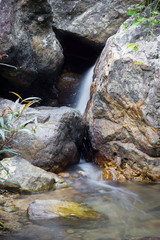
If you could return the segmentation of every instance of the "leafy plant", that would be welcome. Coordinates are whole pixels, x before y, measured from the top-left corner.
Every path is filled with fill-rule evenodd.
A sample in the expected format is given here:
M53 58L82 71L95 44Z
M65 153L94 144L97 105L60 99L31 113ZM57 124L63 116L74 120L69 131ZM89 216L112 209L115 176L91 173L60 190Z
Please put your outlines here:
M156 18L160 13L158 9L160 1L160 0L155 1L155 4L151 5L152 1L148 0L143 0L143 4L136 4L134 9L130 9L127 14L130 16L135 16L135 19L129 26L125 23L123 23L124 29L126 30L130 27L132 26L137 27L143 23L145 23L145 26L148 27L148 34L151 34L149 35L154 36L153 31L153 27L158 24L160 23L160 20L159 20ZM128 48L131 47L133 48L133 52L136 53L138 52L138 47L139 45L135 43L130 43L132 44L128 45ZM147 10L149 13L145 15L143 14L142 16L142 13L146 6L147 6Z
M25 132L29 134L32 134L36 132L37 124L37 116L34 115L37 114L37 111L33 111L31 110L27 112L28 108L32 105L42 100L38 97L31 97L24 99L23 100L21 96L14 92L10 92L13 94L17 96L18 98L14 103L12 106L7 106L2 112L0 116L0 139L1 137L0 146L0 154L2 154L6 152L14 154L18 153L14 150L7 147L8 144L15 139L18 133ZM27 119L28 114L33 116L32 117L32 118ZM30 123L32 123L32 128L28 128ZM7 172L7 169L3 167L3 166L0 161L0 163L1 167L4 168Z
M19 132L26 132L30 134L35 133L37 126L37 117L35 116L31 118L26 120L26 115L30 114L31 115L38 113L36 111L32 111L26 112L27 108L36 103L40 101L41 99L37 97L30 97L23 100L20 95L14 92L10 92L12 93L17 96L18 96L18 98L12 106L7 106L7 109L4 109L1 114L0 119L0 136L2 139L2 143L0 143L0 153L6 152L13 152L14 155L16 153L10 149L6 149L7 144L15 138ZM26 126L31 123L33 123L33 125L32 129L30 129ZM24 111L25 113L25 118L24 115Z
M158 6L160 2L160 0L157 0L157 1L154 7L150 6L149 6L152 1L143 0L143 4L136 4L134 9L129 10L127 13L130 16L134 16L136 17L135 21L132 22L130 26L138 26L143 23L146 22L147 22L146 26L150 28L153 26L158 24L159 22L160 24L160 20L155 19L156 16L159 15L160 15L160 13L158 9ZM149 11L149 15L146 17L144 17L141 15L143 10L144 10L146 5L148 6ZM128 27L126 23L125 26L126 29Z
M133 44L128 45L128 47L126 48L133 47L133 50L135 53L138 52L138 47L139 45L135 43L131 43Z

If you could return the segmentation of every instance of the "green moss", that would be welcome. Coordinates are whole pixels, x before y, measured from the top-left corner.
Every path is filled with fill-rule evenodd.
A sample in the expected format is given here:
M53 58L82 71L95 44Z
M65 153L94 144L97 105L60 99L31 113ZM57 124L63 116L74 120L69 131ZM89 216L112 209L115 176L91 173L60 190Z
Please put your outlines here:
M96 219L101 217L101 214L93 210L78 203L62 201L59 202L51 206L54 208L51 211L59 215L59 216L69 218L74 217L82 219Z

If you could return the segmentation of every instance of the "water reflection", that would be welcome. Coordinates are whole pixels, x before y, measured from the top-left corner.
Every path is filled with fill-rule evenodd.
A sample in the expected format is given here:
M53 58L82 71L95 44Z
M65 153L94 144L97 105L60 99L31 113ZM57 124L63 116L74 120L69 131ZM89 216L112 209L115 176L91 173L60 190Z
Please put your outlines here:
M67 181L72 185L69 188L42 194L30 195L23 195L20 199L16 200L18 206L23 206L25 210L29 203L30 203L35 199L57 199L74 201L83 203L101 213L103 216L101 220L87 221L76 219L66 219L60 218L47 221L45 220L31 222L25 217L20 219L23 223L23 229L19 232L1 239L14 240L51 240L55 239L57 240L61 239L68 240L76 239L85 240L113 240L118 239L123 240L138 239L146 237L160 237L160 195L159 193L160 187L159 183L154 185L150 184L125 183L121 184L105 182L101 180L101 169L90 163L86 163L82 162L77 166L69 170L71 176Z

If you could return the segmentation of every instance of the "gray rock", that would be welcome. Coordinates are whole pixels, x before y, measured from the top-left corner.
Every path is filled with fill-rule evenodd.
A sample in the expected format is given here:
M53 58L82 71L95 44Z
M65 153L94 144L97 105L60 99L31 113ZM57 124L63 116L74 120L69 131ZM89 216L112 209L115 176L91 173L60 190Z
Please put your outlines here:
M32 108L28 109L28 113L37 110L38 125L35 134L30 134L22 132L19 132L15 139L8 144L7 147L14 149L25 159L31 162L32 164L42 168L49 171L56 172L62 171L66 166L73 164L78 162L80 158L80 152L82 144L84 131L84 122L80 113L73 109L66 107L57 108L49 107L40 107L36 109ZM6 109L9 105L12 109L13 102L8 100L0 99L0 110ZM26 114L26 116L24 111L24 115L20 119L20 121L30 119L34 117L34 114ZM32 123L28 125L28 129L32 129L33 125Z
M10 158L6 158L1 161L2 166L0 168L0 176L3 180L0 179L0 187L6 189L15 189L20 192L40 192L48 190L52 190L59 186L63 187L67 186L67 183L63 179L59 177L55 174L50 172L46 172L46 171L40 168L34 166L27 161L20 157L15 156L15 157Z
M44 75L45 77L45 85L53 81L55 74L61 66L63 62L63 54L62 49L60 44L53 33L51 24L52 20L51 8L47 1L38 0L38 1L31 0L27 1L23 0L19 0L15 1L11 0L4 0L0 2L0 53L8 53L8 58L3 58L2 62L8 64L14 65L17 69L11 68L4 66L0 66L1 70L1 74L7 79L8 79L16 86L25 88L30 86L34 82L36 81L36 86L44 81Z
M141 2L137 0L132 1L122 0L108 0L110 1L102 0L98 1L86 0L72 0L74 1L66 0L49 0L52 7L53 13L53 27L58 30L62 33L66 34L67 33L72 34L79 37L84 40L86 40L92 43L92 45L99 46L104 46L105 42L107 38L115 33L119 27L121 23L127 19L127 11L136 3Z
M154 181L159 181L160 177L160 105L160 55L158 54L160 50L160 35L159 37L160 28L159 24L153 27L153 37L151 37L149 30L143 23L137 27L133 26L126 30L121 26L117 34L109 38L98 62L95 71L95 75L91 89L92 96L88 105L86 116L89 126L89 131L93 149L100 152L101 157L115 163L125 176L126 163L130 166L133 171L128 178L136 178L143 175L141 178L142 181L148 178ZM128 26L135 20L132 18L125 22ZM134 51L134 46L137 46L137 51ZM135 44L129 47L133 43Z

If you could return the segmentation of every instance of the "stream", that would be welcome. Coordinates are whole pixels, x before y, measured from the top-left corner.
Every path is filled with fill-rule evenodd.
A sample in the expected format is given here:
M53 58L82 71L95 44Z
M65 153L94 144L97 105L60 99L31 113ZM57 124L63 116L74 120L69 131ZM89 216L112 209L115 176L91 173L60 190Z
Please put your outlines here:
M160 196L159 192L160 188L160 184L146 184L129 182L125 183L120 183L103 181L102 176L102 169L93 163L87 163L81 159L80 163L67 169L66 172L70 174L66 179L70 187L66 188L39 194L25 195L21 195L14 199L14 204L22 211L17 211L21 225L21 229L14 233L8 236L0 237L1 240L112 240L153 239L160 239ZM82 203L91 208L103 214L104 217L100 220L90 220L90 221L75 219L67 219L59 218L48 220L30 221L27 217L26 210L29 204L33 202L36 199L58 199ZM86 104L89 98L89 90L92 79L94 65L84 74L78 102L76 108L83 114L85 110Z

